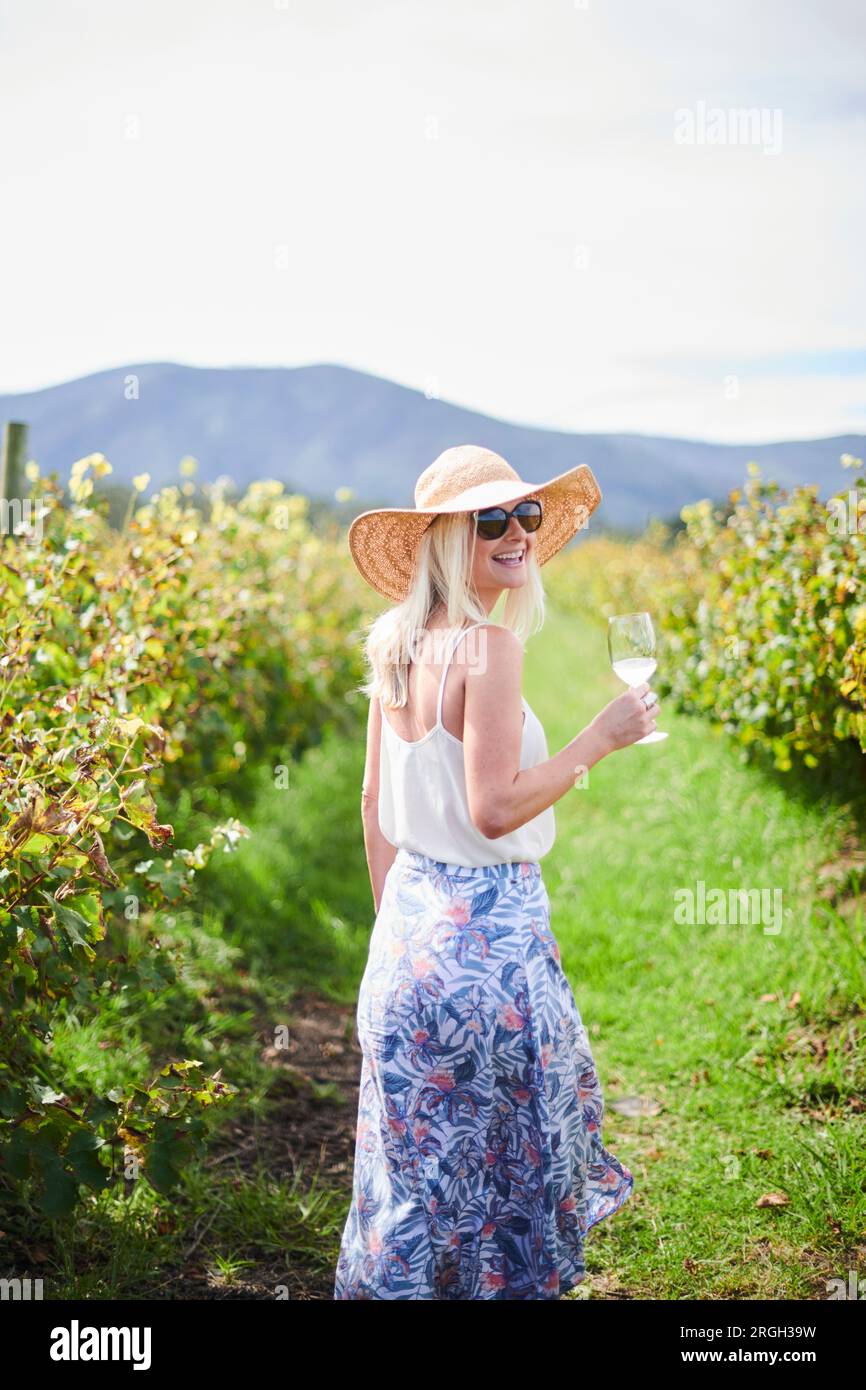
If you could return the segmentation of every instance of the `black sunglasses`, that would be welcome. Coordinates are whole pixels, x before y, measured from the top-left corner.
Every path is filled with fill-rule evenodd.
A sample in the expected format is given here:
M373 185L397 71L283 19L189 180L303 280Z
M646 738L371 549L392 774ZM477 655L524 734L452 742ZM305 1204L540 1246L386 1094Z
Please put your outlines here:
M475 519L477 535L486 540L500 539L507 531L511 516L516 516L521 525L526 532L536 532L542 523L543 515L541 503L536 500L522 501L510 512L500 507L478 510L473 513Z

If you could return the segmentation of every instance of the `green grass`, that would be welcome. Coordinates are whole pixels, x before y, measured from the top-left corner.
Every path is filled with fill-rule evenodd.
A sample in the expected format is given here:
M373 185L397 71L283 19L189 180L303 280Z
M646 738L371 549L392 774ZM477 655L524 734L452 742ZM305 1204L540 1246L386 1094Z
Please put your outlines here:
M241 817L252 832L229 856L215 856L200 882L199 902L221 918L224 938L243 958L267 996L284 1001L287 989L313 988L326 997L347 1001L362 976L374 911L361 830L360 801L365 753L362 734L354 743L331 736L306 753L300 765L291 767L287 787L279 786L272 769L261 768L253 804ZM197 824L193 817L182 825L187 842L194 843Z
M169 1197L158 1197L143 1183L126 1198L111 1193L89 1198L76 1216L44 1225L34 1213L27 1256L15 1273L44 1280L46 1300L85 1299L94 1301L243 1297L265 1300L308 1295L311 1282L327 1298L333 1285L333 1249L338 1242L345 1217L343 1196L302 1170L294 1178L276 1177L262 1162L243 1175L198 1162L185 1172L180 1188Z

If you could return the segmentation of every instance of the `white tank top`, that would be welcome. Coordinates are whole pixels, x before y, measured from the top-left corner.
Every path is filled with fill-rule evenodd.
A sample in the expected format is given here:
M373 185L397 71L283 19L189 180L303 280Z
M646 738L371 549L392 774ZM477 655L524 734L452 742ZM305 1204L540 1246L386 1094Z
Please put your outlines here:
M442 725L442 709L445 681L453 653L464 634L485 624L475 623L458 631L445 660L439 686L436 723L420 740L408 741L399 736L388 721L380 702L382 729L380 747L379 828L390 843L454 865L481 866L507 862L538 861L551 849L556 833L554 811L552 806L508 834L492 839L483 836L470 819L466 790L463 743ZM523 698L524 720L519 767L523 770L549 758L545 732L540 721Z

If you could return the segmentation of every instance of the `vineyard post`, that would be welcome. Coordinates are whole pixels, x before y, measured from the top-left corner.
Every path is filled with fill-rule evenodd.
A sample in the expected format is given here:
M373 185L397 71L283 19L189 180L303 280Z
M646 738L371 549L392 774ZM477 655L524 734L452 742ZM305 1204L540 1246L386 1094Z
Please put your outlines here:
M23 510L23 464L25 457L27 438L27 423L7 421L3 430L2 451L0 458L0 499L5 515L11 519L16 502ZM14 528L10 519L10 534L14 534Z

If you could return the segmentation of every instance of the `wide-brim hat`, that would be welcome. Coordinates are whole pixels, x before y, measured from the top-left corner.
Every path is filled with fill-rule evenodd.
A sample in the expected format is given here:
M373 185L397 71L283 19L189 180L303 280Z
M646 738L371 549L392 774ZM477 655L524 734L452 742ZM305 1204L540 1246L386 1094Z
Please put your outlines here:
M353 561L364 579L380 594L398 602L408 597L418 550L423 535L437 514L475 511L514 503L531 495L542 500L543 522L536 535L535 554L539 566L547 562L582 528L601 500L601 490L589 466L582 463L542 484L523 480L506 460L491 450L475 444L447 448L422 473L415 484L415 509L383 508L361 512L349 526L348 542Z

